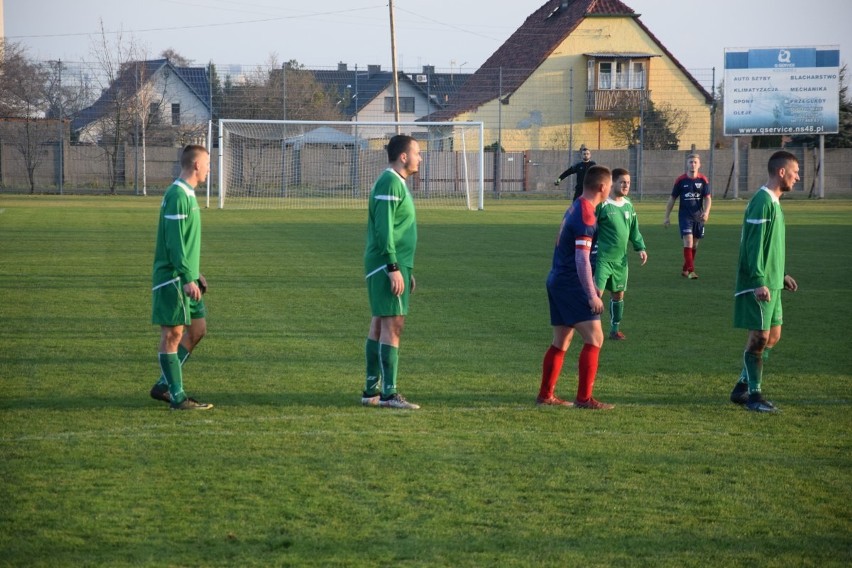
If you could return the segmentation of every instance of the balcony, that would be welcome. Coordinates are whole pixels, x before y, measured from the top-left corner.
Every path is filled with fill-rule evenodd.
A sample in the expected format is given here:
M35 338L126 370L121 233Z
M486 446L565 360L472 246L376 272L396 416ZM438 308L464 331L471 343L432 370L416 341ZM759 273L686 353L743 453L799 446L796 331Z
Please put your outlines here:
M587 117L612 117L626 112L638 114L640 108L651 99L651 91L635 89L607 89L603 90L586 91L586 109L585 113Z

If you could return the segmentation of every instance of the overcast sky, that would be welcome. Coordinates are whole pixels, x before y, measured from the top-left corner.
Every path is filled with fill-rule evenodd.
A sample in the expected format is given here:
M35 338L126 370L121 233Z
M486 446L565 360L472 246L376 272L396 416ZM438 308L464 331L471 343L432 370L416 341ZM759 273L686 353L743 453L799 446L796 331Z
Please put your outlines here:
M25 44L31 56L39 59L92 60L92 46L100 28L100 20L109 33L121 30L125 41L131 37L153 58L169 47L196 63L256 65L266 63L273 52L280 62L294 59L309 67L334 67L341 61L353 65L381 64L385 70L391 67L388 0L47 0L2 0L7 40ZM716 77L722 77L724 47L754 47L840 45L842 62L852 61L852 0L625 0L625 4L640 14L643 22L689 71L716 67ZM411 71L429 63L440 70L474 71L545 1L541 0L394 0L399 68Z

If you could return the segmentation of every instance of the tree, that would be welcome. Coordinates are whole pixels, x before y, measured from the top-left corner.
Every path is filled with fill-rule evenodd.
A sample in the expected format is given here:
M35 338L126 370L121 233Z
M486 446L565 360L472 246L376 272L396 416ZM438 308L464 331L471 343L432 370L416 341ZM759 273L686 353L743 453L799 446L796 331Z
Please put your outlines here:
M91 51L97 62L101 72L98 79L103 92L102 99L107 110L99 120L100 144L104 151L107 163L108 181L110 193L115 195L115 189L123 171L119 169L119 159L123 148L122 143L134 127L133 109L137 103L135 99L137 86L131 63L139 60L140 50L132 37L126 43L121 32L117 33L112 44L109 41L101 19L101 34L93 43Z
M168 60L174 65L178 67L188 67L192 65L192 61L184 57L180 54L174 49L170 47L166 49L161 52L160 57Z
M680 138L688 124L688 112L682 108L678 108L667 102L656 104L650 100L645 103L644 110L639 107L624 109L608 123L611 136L629 148L642 143L644 149L652 150L665 149L678 149Z
M222 92L222 105L218 107L214 104L215 112L224 118L259 119L318 120L342 120L343 116L337 109L337 97L326 91L316 79L313 73L293 59L281 66L275 54L271 54L266 65L257 67L237 81L226 75Z
M17 44L4 42L0 47L4 55L0 60L0 116L6 117L4 135L21 155L27 174L31 194L35 192L35 172L42 163L47 153L43 146L61 139L57 132L59 125L52 123L44 118L48 107L47 87L49 74L46 67L29 59L24 48Z

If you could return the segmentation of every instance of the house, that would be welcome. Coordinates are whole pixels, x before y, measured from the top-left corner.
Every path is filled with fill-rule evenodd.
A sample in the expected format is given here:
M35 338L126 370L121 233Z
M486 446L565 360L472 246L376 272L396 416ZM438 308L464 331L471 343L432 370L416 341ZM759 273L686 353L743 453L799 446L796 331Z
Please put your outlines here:
M208 121L211 115L211 106L208 70L204 67L178 67L166 59L129 62L123 66L118 76L93 105L81 111L71 122L72 140L85 144L100 144L117 134L132 139L137 135L138 126L143 125L147 134L161 143L184 145L206 135Z
M613 131L615 122L626 117L636 122L650 108L674 108L687 118L677 141L681 147L708 147L710 141L712 96L677 60L641 21L638 14L620 0L549 0L531 15L517 30L463 85L449 105L424 118L431 121L483 121L486 128L486 146L499 140L506 151L533 149L563 149L569 146L569 139L599 149L624 148L631 143Z
M349 69L347 63L339 63L337 70L316 70L312 71L316 79L328 92L336 94L342 112L349 121L395 121L393 101L394 100L393 75L392 71L382 71L380 65L368 65L366 69ZM451 102L455 94L471 74L453 73L436 73L434 66L425 65L420 73L410 73L398 72L400 107L399 117L401 121L413 121L447 107Z

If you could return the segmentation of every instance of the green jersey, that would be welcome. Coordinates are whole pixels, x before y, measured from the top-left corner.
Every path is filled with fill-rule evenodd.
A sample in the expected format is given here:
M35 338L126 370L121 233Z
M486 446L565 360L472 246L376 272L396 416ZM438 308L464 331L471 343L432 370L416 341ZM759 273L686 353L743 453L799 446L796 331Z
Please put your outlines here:
M745 210L739 252L739 263L736 281L736 294L748 292L760 287L765 286L771 290L784 289L785 261L785 219L779 200L767 187L762 187L750 200Z
M403 178L391 168L387 168L379 177L371 190L368 207L367 241L364 259L365 265L365 273L369 275L391 263L395 263L413 269L417 237L416 218L413 200Z
M199 208L194 191L183 179L177 179L166 191L161 204L154 259L152 285L156 287L173 280L179 279L181 286L199 278L200 270L201 222Z
M625 197L619 201L608 199L603 203L597 206L596 213L598 228L596 239L597 247L596 262L615 262L623 260L627 253L628 241L636 252L646 250L643 237L639 231L638 220L635 210L629 199Z

